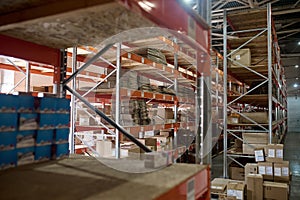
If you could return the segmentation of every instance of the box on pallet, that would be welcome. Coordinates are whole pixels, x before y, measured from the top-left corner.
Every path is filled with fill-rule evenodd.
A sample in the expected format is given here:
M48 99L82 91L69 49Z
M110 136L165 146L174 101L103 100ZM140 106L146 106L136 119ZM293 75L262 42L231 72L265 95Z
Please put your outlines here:
M112 155L112 142L110 141L96 141L96 152L99 153L100 157L111 157Z
M283 144L269 144L265 147L266 151L265 149L266 154L267 158L266 156L266 161L271 162L282 162L283 160L283 148L284 148Z
M258 164L256 163L247 163L245 166L245 182L247 182L247 176L250 174L258 174Z
M16 146L16 131L11 131L13 132L0 132L0 151L5 150L11 150L15 148Z
M29 130L27 131L17 131L16 136L16 147L19 148L27 147L31 147L35 145L35 138L36 134L35 130Z
M16 95L12 95L0 94L1 103L0 106L0 112L3 113L3 112L12 113L16 112L18 109L18 96Z
M12 168L10 167L15 167L17 163L17 154L15 149L11 150L8 150L0 151L0 170L3 169Z
M266 181L263 183L264 193L263 191L264 197L264 199L279 200L288 200L289 194L289 188L288 184L284 183L270 182Z
M289 183L290 181L290 176L289 165L289 161L283 161L280 163L274 163L274 181L276 182L280 182Z
M232 166L232 164L229 168L229 177L234 180L244 180L245 178L245 172L244 168L241 167L236 165Z
M65 128L63 129L55 129L54 134L54 139L55 143L64 143L68 142L69 138L69 128Z
M17 153L17 164L18 166L26 164L29 164L34 162L34 155L35 147L33 146L31 147L18 148L16 149Z
M19 104L18 108L18 112L23 113L29 113L27 112L32 113L34 110L35 112L34 97L30 95L29 95L19 95L18 100L18 104Z
M67 128L69 127L70 119L70 114L62 113L56 113L55 116L55 127L58 128Z
M240 181L229 181L227 185L227 196L232 196L236 197L237 200L244 200L244 194L245 186L244 182Z
M215 178L211 183L211 193L221 194L225 192L227 185L230 180L230 179L219 178Z
M52 145L42 145L40 146L36 146L35 149L35 158L34 156L35 161L41 161L50 160L51 158L51 151Z
M52 158L55 159L59 159L63 158L68 157L69 153L69 143L65 143L61 144L54 144L52 150Z
M259 174L263 175L264 180L274 181L272 180L274 180L274 176L273 163L271 162L262 162L258 163L258 172Z
M246 181L247 187L247 200L262 200L263 198L263 176L260 174L251 174L247 175L247 183Z
M17 130L18 114L16 113L0 113L0 132L8 132Z
M51 129L55 129L57 122L57 120L61 120L56 118L57 117L56 114L48 113L42 113L40 114L39 115L39 128L40 130Z
M56 98L56 112L59 113L70 113L70 100L65 98Z
M56 111L57 98L49 97L37 97L39 98L35 98L35 105L37 112L42 113L55 113Z
M52 144L53 140L54 130L52 129L48 129L50 130L38 130L36 136L36 144L39 145L43 145Z
M38 127L38 115L35 113L20 113L19 116L19 130L36 130Z

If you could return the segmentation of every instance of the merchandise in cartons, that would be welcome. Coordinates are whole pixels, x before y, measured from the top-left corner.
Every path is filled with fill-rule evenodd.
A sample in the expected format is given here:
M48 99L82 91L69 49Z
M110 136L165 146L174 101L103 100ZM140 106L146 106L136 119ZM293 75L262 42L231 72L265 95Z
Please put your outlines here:
M257 162L265 162L265 155L264 148L258 148L254 150L255 160Z
M252 122L246 118L242 116L243 115L249 118L257 123L262 124L268 124L268 113L266 112L243 112L241 115L239 119L240 123L249 124L253 124L253 122Z
M273 163L271 162L262 162L258 163L258 174L264 175L263 176L264 180L274 181L272 180L274 180L274 176Z
M70 115L69 114L61 113L57 113L53 115L56 115L54 116L56 120L55 121L55 128L68 128L69 126L70 119Z
M280 163L274 163L274 181L276 182L280 182L289 183L290 181L289 163L289 161L283 161Z
M36 146L35 149L35 155L34 157L35 161L41 161L50 160L51 158L51 151L52 145L42 145L40 146Z
M145 153L145 159L144 164L145 168L158 168L166 166L168 162L168 154L161 152L152 152L148 153Z
M153 147L153 148L156 152L157 148L157 139L155 138L144 138L142 139L138 139L140 142L146 146L148 146Z
M215 178L211 183L211 193L214 193L221 194L225 192L227 185L230 180L230 179L219 178Z
M40 97L36 98L35 99L35 103L36 111L40 113L54 113L56 112L56 108L57 98L49 97L45 97L39 98Z
M288 184L284 183L270 182L266 181L263 183L264 193L264 199L269 200L288 200L289 192L289 188Z
M17 105L18 100L18 96L16 95L12 95L0 94L1 103L0 106L0 112L2 113L6 112L7 113L15 113L18 109L18 103Z
M271 162L282 162L283 160L283 144L268 144L265 149L266 154L267 158L266 156L266 161Z
M255 155L254 154L254 150L257 149L262 148L267 144L245 144L244 142L243 147L243 154Z
M68 142L69 138L69 128L65 128L63 129L55 129L54 134L54 139L55 143L63 143Z
M100 157L111 157L112 155L112 142L110 141L96 141L96 152L99 153Z
M56 102L55 104L56 108L55 107L56 113L70 113L70 100L65 98L55 98Z
M9 168L14 167L16 166L17 162L17 154L15 149L11 150L8 150L0 151L0 170Z
M34 130L31 130L27 131L18 131L16 134L16 146L17 148L30 147L35 145L35 140L36 132Z
M0 151L5 150L13 150L16 146L16 132L14 131L10 132L0 132Z
M229 66L234 68L238 67L242 67L239 63L247 67L251 65L251 53L249 48L243 48L245 49L233 50L232 51L231 58L233 61L231 62L233 63ZM234 61L236 61L236 62L232 62Z
M237 180L244 180L245 178L245 173L244 168L237 166L230 166L229 171L229 175L230 179Z
M20 113L19 116L19 130L36 130L38 127L38 115L35 113Z
M228 116L227 119L227 123L230 124L238 124L239 122L239 116Z
M43 145L52 144L53 140L54 130L52 129L48 130L37 130L36 139L36 144L39 145Z
M227 185L227 196L235 196L237 200L244 200L244 193L245 187L245 183L241 181L229 181Z
M59 159L63 158L68 157L69 153L69 143L64 143L62 144L56 144L51 147L53 147L52 150L52 159Z
M41 114L39 114L39 129L42 130L51 129L55 129L56 127L57 121L61 119L58 118L57 119L55 114L43 113Z
M17 130L17 126L18 114L16 113L0 113L0 132L8 132Z
M158 116L164 119L174 119L174 113L172 109L173 108L157 108L157 116Z
M263 198L263 176L260 174L248 174L247 177L247 183L246 181L247 187L247 200L262 200Z
M245 166L245 182L247 182L247 176L250 174L258 174L258 164L256 163L247 163Z
M266 133L244 133L242 134L243 140L244 142L250 144L262 144L266 145L268 142L268 134Z
M220 194L218 200L236 200L238 199L234 196L228 196L225 194Z
M23 113L31 113L35 110L34 101L35 103L34 98L34 97L30 95L19 95L18 100L18 112Z
M33 146L31 147L18 148L16 149L17 155L17 164L18 166L26 164L33 163L34 161L34 155L35 147Z

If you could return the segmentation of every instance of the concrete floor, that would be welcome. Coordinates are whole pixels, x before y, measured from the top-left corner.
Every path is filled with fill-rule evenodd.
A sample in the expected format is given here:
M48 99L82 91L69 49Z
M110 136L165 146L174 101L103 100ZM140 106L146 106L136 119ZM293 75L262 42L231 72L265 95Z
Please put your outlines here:
M285 142L284 145L284 160L290 161L290 169L292 173L292 178L290 190L290 200L300 200L300 132L288 132L286 136ZM212 173L211 175L212 179L218 177L223 177L223 154L221 154L213 158L212 165Z

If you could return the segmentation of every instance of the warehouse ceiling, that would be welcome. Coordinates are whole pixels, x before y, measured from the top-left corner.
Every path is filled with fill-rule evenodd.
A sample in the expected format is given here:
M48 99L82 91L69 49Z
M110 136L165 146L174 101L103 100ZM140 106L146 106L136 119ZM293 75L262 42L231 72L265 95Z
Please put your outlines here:
M228 12L233 12L261 8L265 8L269 2L271 3L272 11L272 15L274 19L278 40L281 50L282 63L285 68L285 72L287 83L288 95L293 96L300 95L300 68L296 68L300 63L300 0L212 0L211 9L212 7L212 37L213 47L221 52L223 47L222 40L223 16L223 12L225 8ZM257 19L251 19L252 22L256 20L262 20L258 17ZM261 16L262 18L266 16Z
M57 48L64 48L76 45L93 45L98 44L106 38L110 36L132 28L155 26L154 24L134 13L129 11L122 5L110 0L8 0L0 0L0 34L7 35L22 39L39 44ZM294 88L295 83L300 84L300 68L295 68L296 65L300 65L300 0L211 0L212 14L213 47L221 51L222 47L222 22L223 10L234 11L253 9L264 7L271 2L279 42L281 49L282 59L286 74L288 91L289 95L300 95L300 86ZM197 5L195 0L177 0L189 2L192 6ZM198 5L202 5L198 0Z

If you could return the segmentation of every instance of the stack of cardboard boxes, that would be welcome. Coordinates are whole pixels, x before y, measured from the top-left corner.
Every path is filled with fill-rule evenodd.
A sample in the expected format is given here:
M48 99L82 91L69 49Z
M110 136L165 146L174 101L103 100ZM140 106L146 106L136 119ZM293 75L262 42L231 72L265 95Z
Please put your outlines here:
M0 95L1 100L0 107L0 169L3 169L44 160L55 159L62 157L67 156L69 147L68 142L69 131L70 105L70 100L51 97L36 98L30 95Z

